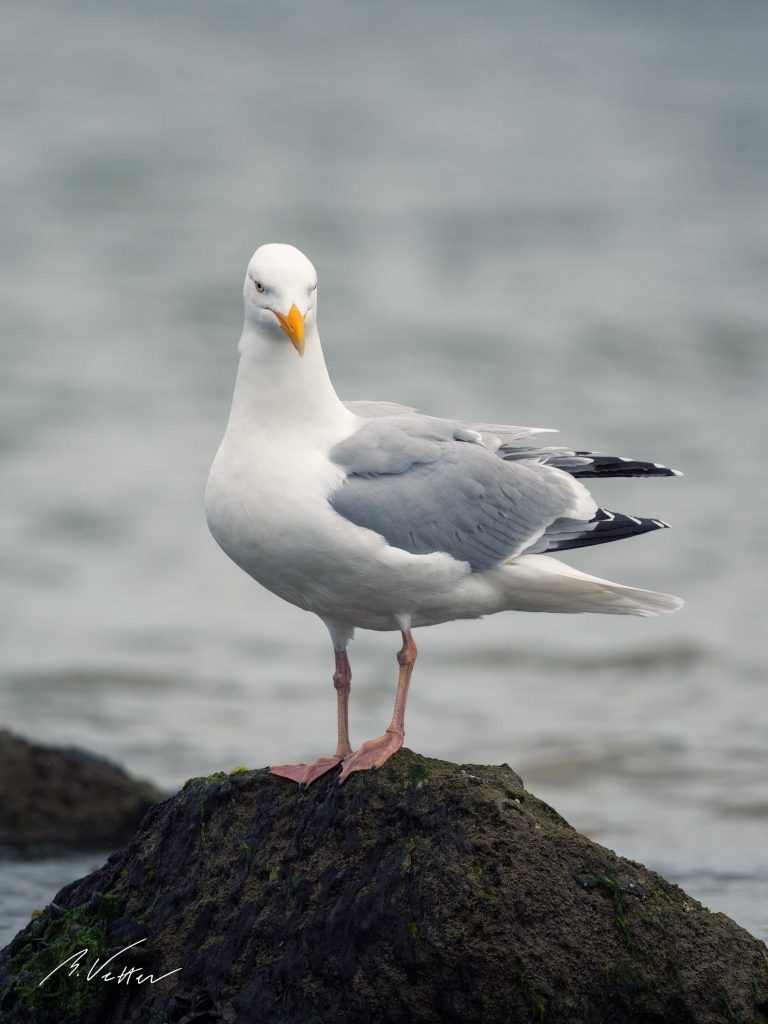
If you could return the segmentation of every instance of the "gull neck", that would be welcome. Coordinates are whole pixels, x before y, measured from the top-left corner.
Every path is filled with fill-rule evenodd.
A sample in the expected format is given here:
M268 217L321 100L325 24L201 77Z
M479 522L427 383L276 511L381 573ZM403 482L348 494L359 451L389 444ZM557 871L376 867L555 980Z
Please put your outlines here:
M246 322L239 344L240 357L229 424L245 423L252 429L262 429L266 431L298 429L306 438L308 427L347 425L355 418L338 398L328 373L316 324L307 325L304 356L300 357L288 339L277 339Z

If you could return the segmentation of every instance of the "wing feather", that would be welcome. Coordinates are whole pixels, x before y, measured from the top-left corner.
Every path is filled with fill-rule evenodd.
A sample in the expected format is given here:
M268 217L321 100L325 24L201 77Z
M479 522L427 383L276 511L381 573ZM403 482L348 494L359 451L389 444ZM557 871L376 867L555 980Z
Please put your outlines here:
M535 545L553 523L572 519L584 526L598 509L585 488L566 473L535 461L504 461L486 447L458 430L453 422L409 414L372 418L331 451L331 459L346 470L346 478L329 499L333 508L352 523L379 533L393 546L418 554L445 552L479 570L491 568Z

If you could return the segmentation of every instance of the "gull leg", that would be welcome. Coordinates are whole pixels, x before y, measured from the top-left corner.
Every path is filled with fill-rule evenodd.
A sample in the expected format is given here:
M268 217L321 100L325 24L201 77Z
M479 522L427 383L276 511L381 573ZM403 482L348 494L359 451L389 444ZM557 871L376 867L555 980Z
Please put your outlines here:
M341 760L353 752L349 736L349 727L348 706L351 687L351 669L346 650L342 649L335 652L336 660L336 669L333 679L334 686L337 691L337 749L334 756Z
M417 655L417 649L410 630L402 631L403 645L397 655L399 668L398 683L392 720L384 735L375 739L367 741L355 752L345 758L339 782L343 783L353 771L380 768L403 744L405 710L413 668Z
M333 682L337 695L338 742L335 754L329 757L321 757L311 764L294 764L271 766L270 773L297 782L302 789L306 787L333 769L352 752L348 731L348 704L351 685L351 668L345 648L335 648L335 668Z

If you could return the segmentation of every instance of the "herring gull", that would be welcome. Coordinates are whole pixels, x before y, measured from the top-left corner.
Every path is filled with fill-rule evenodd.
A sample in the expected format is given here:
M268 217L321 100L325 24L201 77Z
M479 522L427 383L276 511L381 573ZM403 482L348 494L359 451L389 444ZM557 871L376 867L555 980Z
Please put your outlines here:
M551 553L621 539L668 526L661 520L630 516L600 509L580 479L587 477L667 476L680 474L659 464L532 443L536 428L471 423L423 415L411 408L387 402L343 402L337 396L326 368L317 327L317 273L307 257L289 244L265 244L250 259L244 285L245 321L239 345L240 360L228 424L209 476L205 510L213 538L237 565L274 594L319 616L328 628L334 649L339 738L335 752L310 764L275 765L270 771L305 786L341 764L340 782L356 771L380 767L403 744L406 701L417 652L411 629L458 619L471 619L506 610L569 613L589 612L651 616L677 610L684 602L670 595L628 587L590 576L558 561ZM402 639L394 714L385 734L354 749L349 739L348 710L351 676L347 648L356 628L400 631Z

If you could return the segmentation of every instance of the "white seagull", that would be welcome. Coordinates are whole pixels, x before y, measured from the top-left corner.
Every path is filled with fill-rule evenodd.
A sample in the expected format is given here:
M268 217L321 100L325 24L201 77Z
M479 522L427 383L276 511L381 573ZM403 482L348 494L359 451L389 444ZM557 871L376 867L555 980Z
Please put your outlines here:
M325 364L317 326L317 274L310 260L290 244L265 244L250 259L244 285L245 322L239 344L240 358L229 422L209 475L205 511L213 538L236 564L274 594L322 618L334 647L339 737L335 753L308 764L273 765L272 772L306 786L341 763L340 782L356 771L378 768L403 745L406 700L417 651L411 628L510 610L569 613L592 612L648 616L675 611L684 602L670 595L623 586L581 573L551 557L549 553L628 537L668 526L660 520L633 517L600 509L578 477L680 475L659 464L530 444L535 428L468 423L422 415L412 409L387 402L342 402L335 392ZM403 637L393 718L384 735L353 749L348 732L348 701L352 677L346 648L356 629L399 630Z

